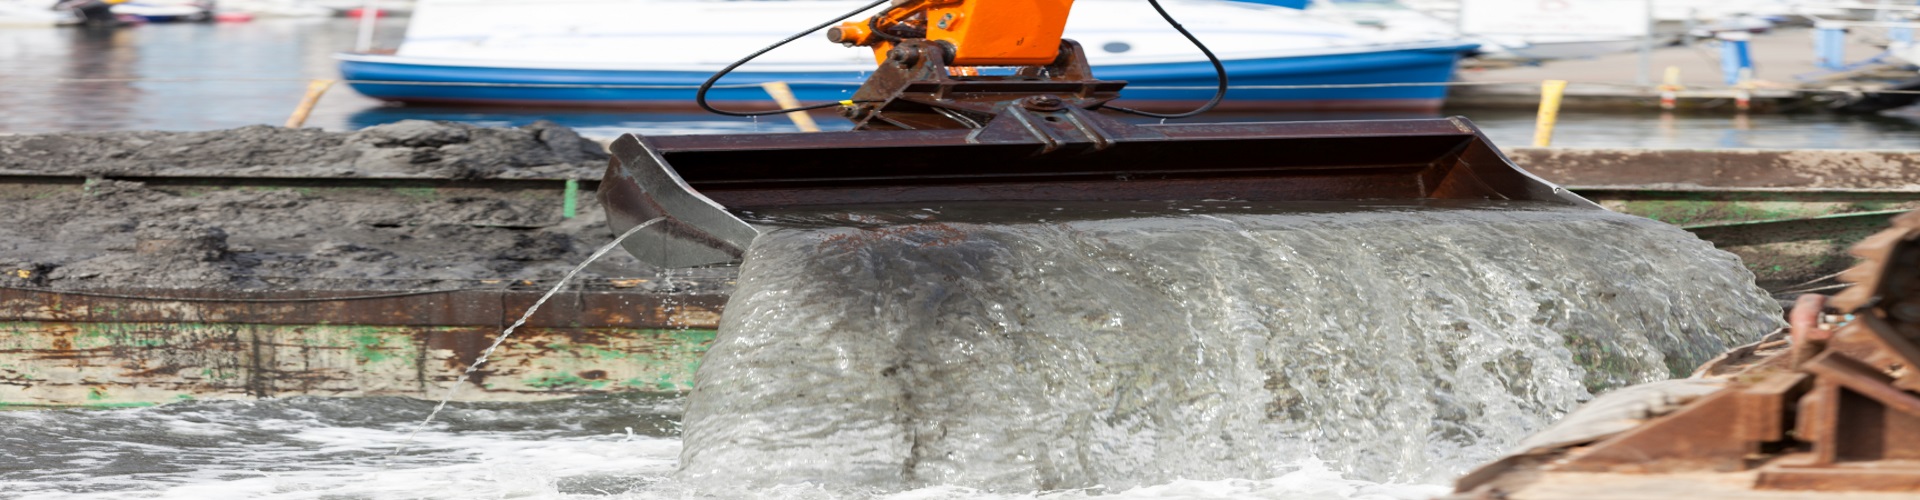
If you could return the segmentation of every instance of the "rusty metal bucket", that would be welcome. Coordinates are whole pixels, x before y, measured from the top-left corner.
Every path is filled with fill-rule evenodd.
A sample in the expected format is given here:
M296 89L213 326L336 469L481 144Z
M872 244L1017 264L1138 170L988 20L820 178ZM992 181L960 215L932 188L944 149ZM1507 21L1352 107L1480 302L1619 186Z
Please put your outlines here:
M1550 201L1599 208L1590 202L1514 166L1465 118L1377 121L1131 125L1071 105L1057 110L1032 110L1010 105L981 129L869 130L830 133L621 137L612 146L613 157L598 194L616 234L657 216L667 219L624 241L624 248L645 262L670 269L738 261L758 231L729 211L776 207L971 201L1075 201L1216 200L1273 201L1453 199Z

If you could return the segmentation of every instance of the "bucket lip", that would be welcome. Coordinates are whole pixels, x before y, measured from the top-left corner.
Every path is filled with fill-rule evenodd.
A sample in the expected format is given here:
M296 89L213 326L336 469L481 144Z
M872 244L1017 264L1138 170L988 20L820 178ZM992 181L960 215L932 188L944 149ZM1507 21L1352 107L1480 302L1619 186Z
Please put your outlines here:
M822 138L845 137L869 138L861 141L877 144L901 140L938 140L973 134L971 129L943 129L939 130L861 130L814 132L773 132L769 133L645 135L634 133L625 134L643 140L649 148L663 154L691 152L738 150L772 150L824 148L843 148L847 145L828 145ZM1380 134L1379 128L1392 127L1392 136L1476 135L1480 130L1462 115L1436 118L1361 120L1159 123L1136 124L1132 127L1175 132L1219 130L1225 128L1285 128L1289 134L1283 138L1332 138L1353 136L1355 127L1373 128L1370 133ZM737 146L742 139L767 145L765 147L745 148ZM1265 139L1278 137L1248 135L1249 139ZM1169 140L1187 140L1187 137L1170 137Z
M1147 184L1161 186L1166 196L1202 196L1229 199L1350 199L1355 196L1454 198L1476 192L1497 198L1554 200L1576 205L1592 205L1564 189L1515 166L1465 117L1431 119L1157 124L1126 125L1109 121L1105 138L1091 142L1046 143L1031 136L995 134L989 129L899 130L772 134L630 136L632 150L675 175L662 189L692 193L712 209L729 210L787 205L1000 200L1006 201L1160 199ZM1438 168L1442 173L1464 168L1465 176L1424 174L1397 191L1392 176ZM843 160L861 157L904 158L903 162L872 165ZM1158 163L1122 165L1112 163L1115 154ZM1300 154L1272 156L1260 148L1289 148L1290 141ZM1333 177L1365 178L1370 188L1333 182ZM774 170L765 164L784 158L794 162ZM1380 149L1375 143L1397 143L1402 147Z
M616 157L599 192L617 234L649 218L664 217L667 221L649 234L660 241L624 243L632 255L661 267L682 267L739 261L758 232L736 212L778 207L967 202L1084 202L1160 200L1328 201L1336 200L1469 199L1545 201L1596 209L1601 207L1518 167L1499 152L1471 121L1461 117L1403 120L1149 124L1129 124L1083 111L1064 119L1041 122L1017 114L1001 117L978 129L886 130L775 134L623 136L611 147Z

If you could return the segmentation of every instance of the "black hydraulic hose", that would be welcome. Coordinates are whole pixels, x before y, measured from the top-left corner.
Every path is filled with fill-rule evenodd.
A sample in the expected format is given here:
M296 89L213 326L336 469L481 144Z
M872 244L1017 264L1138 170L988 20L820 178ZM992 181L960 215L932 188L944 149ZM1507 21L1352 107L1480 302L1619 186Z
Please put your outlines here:
M1192 111L1174 114L1162 114L1109 105L1103 107L1116 111L1146 117L1166 119L1175 119L1197 116L1213 109L1223 100L1229 86L1227 73L1223 64L1213 52L1171 16L1161 5L1158 0L1146 0L1170 25L1203 53L1215 69L1217 77L1217 88L1215 94L1206 104Z
M792 112L813 110L841 106L838 102L767 111L740 112L717 109L711 106L707 100L707 94L719 80L737 68L764 54L787 44L795 40L831 26L873 8L890 2L892 0L876 0L844 15L808 29L759 50L727 66L714 74L699 87L695 97L697 105L708 112L729 116L748 117L781 114Z
M869 19L867 24L873 36L892 43L899 44L905 40L901 37L892 35L878 25L879 15Z

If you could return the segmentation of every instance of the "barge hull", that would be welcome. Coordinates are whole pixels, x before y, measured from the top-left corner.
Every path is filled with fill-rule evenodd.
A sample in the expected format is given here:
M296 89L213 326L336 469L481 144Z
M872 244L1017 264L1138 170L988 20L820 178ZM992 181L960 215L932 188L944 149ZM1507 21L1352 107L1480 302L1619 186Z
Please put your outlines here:
M189 399L237 399L310 395L343 397L380 396L439 397L494 339L538 297L540 292L487 290L386 293L350 292L223 292L196 290L104 290L61 292L0 288L0 377L0 406L135 406ZM501 346L462 392L462 400L538 400L614 391L678 392L691 388L692 375L716 329L723 298L711 295L679 296L614 292L559 294Z

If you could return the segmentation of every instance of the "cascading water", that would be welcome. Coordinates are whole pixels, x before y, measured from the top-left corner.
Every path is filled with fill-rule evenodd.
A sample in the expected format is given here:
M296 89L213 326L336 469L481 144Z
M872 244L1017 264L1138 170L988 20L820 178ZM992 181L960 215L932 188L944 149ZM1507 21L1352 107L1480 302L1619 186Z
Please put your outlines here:
M1774 329L1780 310L1735 258L1672 226L1609 212L1537 203L1402 203L1335 203L969 207L755 215L767 231L751 248L717 340L700 370L687 409L680 479L705 488L799 483L891 491L945 483L1007 492L1102 487L1115 491L1180 479L1262 478L1283 476L1304 461L1325 460L1352 477L1391 482L1446 482L1606 388L1673 377L1729 346Z

